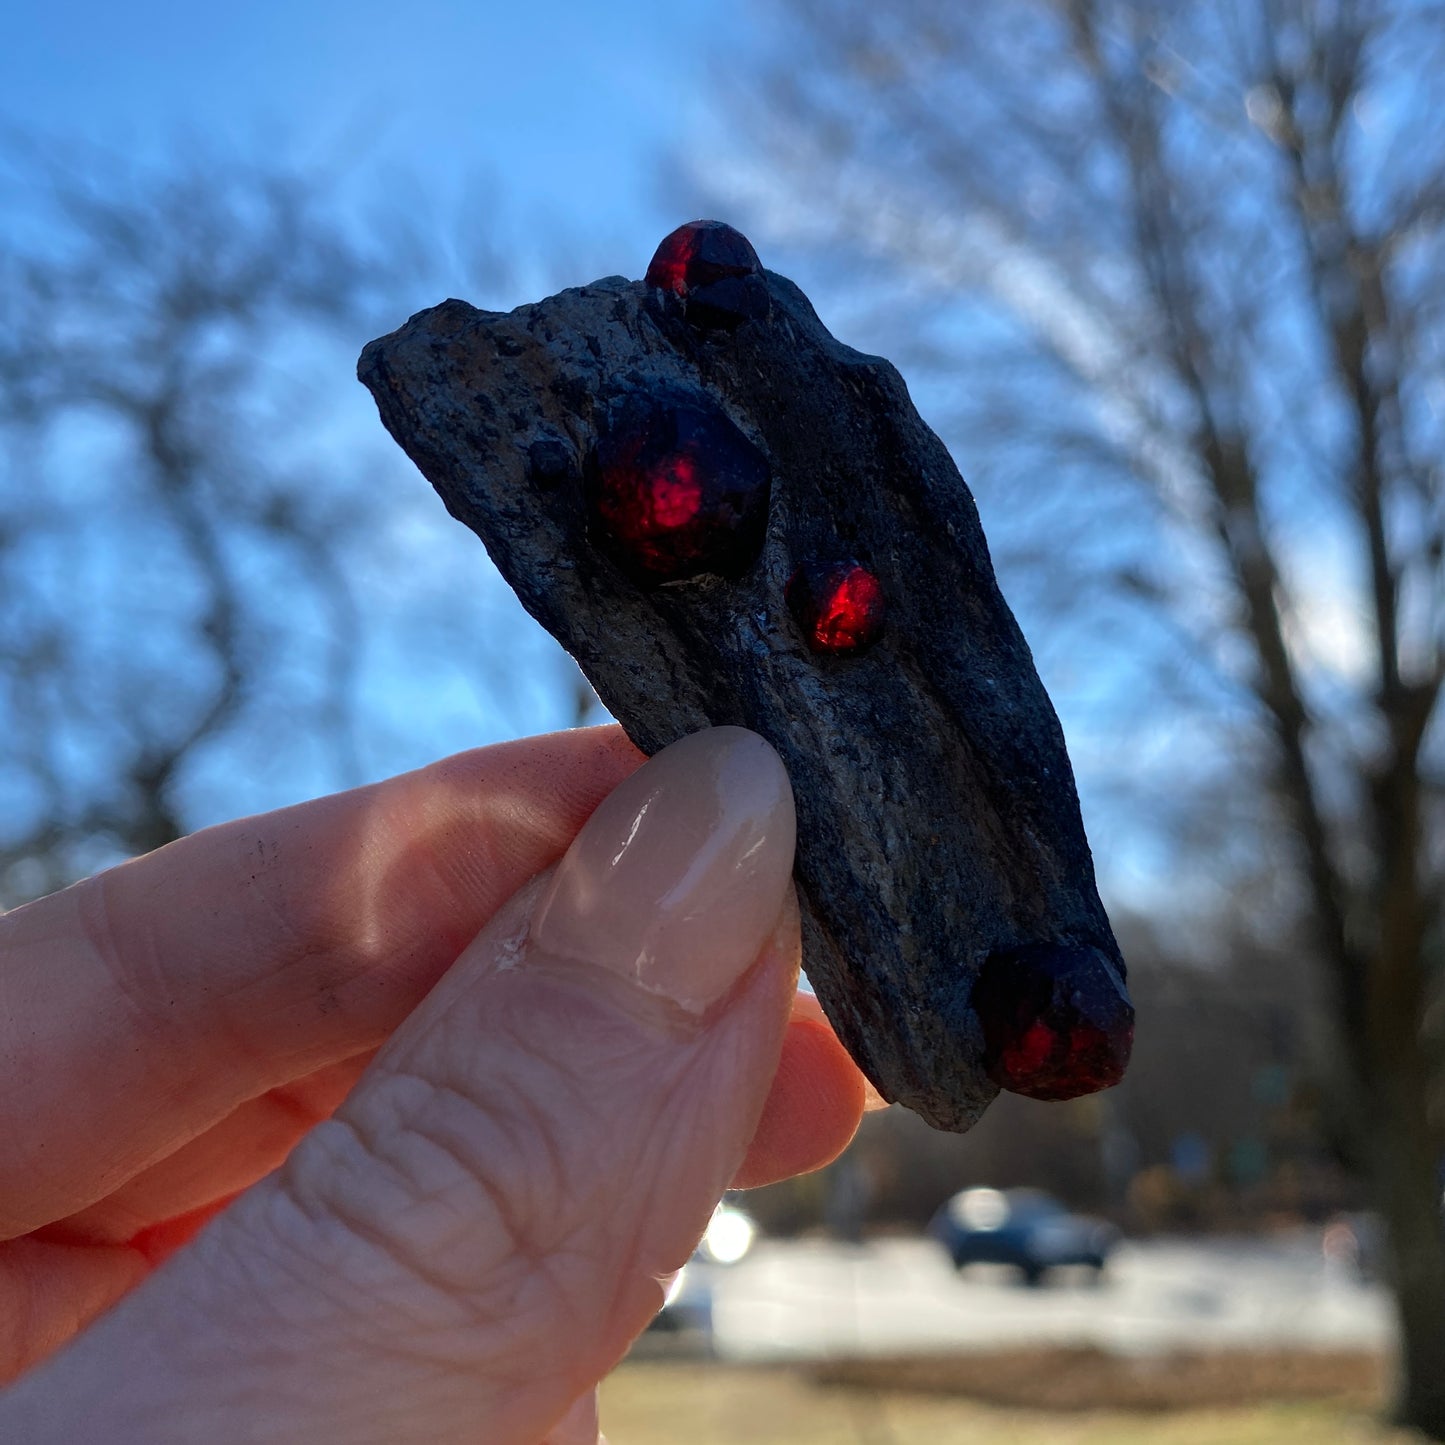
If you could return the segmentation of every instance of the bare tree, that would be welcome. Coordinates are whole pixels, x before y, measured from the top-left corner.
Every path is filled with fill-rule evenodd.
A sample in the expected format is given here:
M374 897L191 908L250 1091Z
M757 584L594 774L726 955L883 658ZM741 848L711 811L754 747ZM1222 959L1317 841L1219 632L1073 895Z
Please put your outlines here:
M537 678L519 677L526 649L515 637L519 609L385 437L352 371L362 343L393 326L466 267L420 246L406 227L367 226L324 172L212 153L142 165L105 152L58 151L12 138L0 154L0 197L8 222L0 247L0 867L0 907L58 887L102 864L164 844L201 822L255 807L268 775L285 774L272 796L347 784L413 754L375 746L382 709L358 696L358 670L368 651L445 651L457 708L482 716L529 694L513 727L548 719L527 690L575 691L575 668L539 657ZM580 695L554 709L562 723L583 706ZM481 258L496 287L502 268L490 250ZM505 624L486 628L488 607L504 610Z
M1390 1227L1402 1345L1400 1418L1445 1441L1445 1257L1439 1063L1430 1028L1438 988L1442 885L1439 695L1445 676L1445 94L1445 11L1426 0L1221 0L1020 0L960 5L943 0L780 0L770 10L783 60L760 81L730 76L765 160L734 150L722 198L753 210L760 236L804 248L851 287L852 329L903 353L979 488L1011 592L1027 612L1045 607L1070 656L1048 669L1067 702L1089 694L1116 702L1094 748L1112 747L1115 773L1150 771L1161 829L1196 824L1202 789L1229 800L1229 824L1214 841L1290 867L1291 891L1330 1002L1358 1149ZM1199 860L1175 835L1176 859Z
M103 857L155 848L185 831L181 791L186 770L250 711L270 707L292 728L323 716L344 759L350 725L347 691L357 632L354 600L336 554L354 520L355 486L316 485L303 459L277 464L304 415L305 398L288 394L280 356L320 332L356 323L372 279L366 261L298 178L230 166L224 174L188 168L113 174L21 152L8 184L14 213L28 221L0 252L0 420L4 438L0 711L6 719L6 827L0 841L0 869L25 861L10 893L57 887ZM321 686L296 686L282 618L322 618Z

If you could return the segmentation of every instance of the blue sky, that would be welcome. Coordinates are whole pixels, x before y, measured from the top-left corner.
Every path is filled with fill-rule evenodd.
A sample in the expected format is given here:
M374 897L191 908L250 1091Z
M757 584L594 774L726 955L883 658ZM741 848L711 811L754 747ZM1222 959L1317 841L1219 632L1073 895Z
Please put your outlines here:
M667 5L654 0L447 3L443 0L252 0L231 6L144 0L122 5L94 0L17 0L0 29L0 119L24 129L149 151L186 134L245 145L272 135L300 154L397 163L442 192L480 174L498 179L509 204L627 238L649 236L676 223L658 197L658 162L663 147L688 133L696 120L712 32L724 13L717 0Z

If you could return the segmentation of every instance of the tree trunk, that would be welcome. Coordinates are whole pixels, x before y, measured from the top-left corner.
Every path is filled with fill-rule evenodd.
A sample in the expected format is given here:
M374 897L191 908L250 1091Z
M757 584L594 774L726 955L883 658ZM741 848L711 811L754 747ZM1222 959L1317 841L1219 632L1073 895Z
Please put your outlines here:
M1394 1051L1375 1058L1373 1169L1377 1200L1388 1229L1390 1267L1400 1333L1395 1414L1400 1423L1421 1431L1431 1439L1445 1441L1445 1228L1442 1224L1440 1163L1436 1135L1427 1118L1425 1064L1416 1036L1398 1039Z

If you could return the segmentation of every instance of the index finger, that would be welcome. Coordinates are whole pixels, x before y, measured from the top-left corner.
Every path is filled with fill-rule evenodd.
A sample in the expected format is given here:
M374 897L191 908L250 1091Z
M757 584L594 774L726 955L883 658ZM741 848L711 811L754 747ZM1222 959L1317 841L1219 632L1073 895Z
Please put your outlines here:
M597 803L643 760L619 727L554 734L478 750L372 786L207 830L0 917L0 1238L14 1237L86 1207L256 1096L291 1079L376 1045L402 1020L506 898L560 855Z

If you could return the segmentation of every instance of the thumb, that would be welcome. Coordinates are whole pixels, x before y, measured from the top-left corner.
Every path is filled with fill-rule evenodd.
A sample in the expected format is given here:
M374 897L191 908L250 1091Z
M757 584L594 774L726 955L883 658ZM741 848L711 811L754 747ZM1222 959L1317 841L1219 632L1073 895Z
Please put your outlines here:
M657 755L602 802L553 873L537 877L507 903L381 1053L337 1115L305 1138L278 1173L261 1182L69 1349L24 1378L0 1407L0 1436L37 1442L242 1441L535 1445L626 1349L661 1303L660 1279L684 1263L747 1148L776 1067L798 963L798 919L789 884L794 842L793 801L781 760L759 736L722 727L688 737Z

